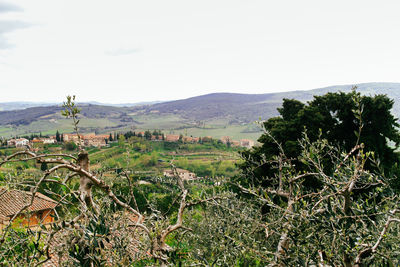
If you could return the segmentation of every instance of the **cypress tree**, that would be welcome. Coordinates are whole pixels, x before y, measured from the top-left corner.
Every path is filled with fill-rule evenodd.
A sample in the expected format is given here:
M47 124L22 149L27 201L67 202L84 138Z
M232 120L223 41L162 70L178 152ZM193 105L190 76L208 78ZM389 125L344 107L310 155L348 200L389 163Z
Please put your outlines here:
M57 129L56 134L56 141L59 142L61 141L61 139L59 131Z

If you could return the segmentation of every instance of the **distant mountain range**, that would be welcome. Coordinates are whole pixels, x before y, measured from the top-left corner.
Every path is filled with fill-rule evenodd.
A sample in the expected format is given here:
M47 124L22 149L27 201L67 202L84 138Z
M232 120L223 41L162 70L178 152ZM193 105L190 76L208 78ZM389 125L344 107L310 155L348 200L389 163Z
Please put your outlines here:
M293 98L304 102L312 99L314 95L322 95L328 92L335 92L340 91L347 92L351 90L352 85L341 85L305 91L297 91L276 93L260 94L214 93L175 101L125 104L104 104L95 102L87 103L82 103L78 105L81 109L81 131L94 131L99 132L122 131L136 129L157 129L168 130L175 133L184 131L195 134L226 135L230 135L229 131L237 130L236 136L244 137L249 136L254 139L258 134L251 123L260 119L264 120L277 115L277 109L281 104L284 98ZM70 122L60 116L61 105L52 103L11 102L13 103L0 103L0 108L5 111L0 111L0 136L7 136L35 132L54 133L57 129L65 132L71 130ZM365 83L357 85L358 91L365 95L386 94L395 101L393 112L395 116L400 117L400 83Z
M199 96L181 100L160 103L152 105L147 108L148 111L163 113L172 113L181 114L185 117L200 120L216 118L216 117L227 118L241 122L248 122L256 120L260 118L265 119L278 115L277 109L281 104L284 98L293 98L304 102L312 100L314 95L322 95L328 92L334 92L341 91L346 92L350 91L353 85L341 85L304 91L296 91L276 93L260 94L245 94L223 93L216 93ZM400 115L400 102L396 101L400 98L400 83L365 83L357 85L358 91L365 95L385 94L395 100L394 114Z
M32 107L49 106L57 105L57 103L38 102L1 102L0 105L0 111L4 111L15 110L24 109Z
M0 111L7 111L24 109L34 107L56 106L61 105L60 103L50 102L0 102ZM120 103L116 104L108 103L104 103L93 101L89 101L91 102L84 102L80 104L84 104L98 105L105 106L124 107L128 107L144 105L149 105L163 102L161 101L137 102L138 103Z

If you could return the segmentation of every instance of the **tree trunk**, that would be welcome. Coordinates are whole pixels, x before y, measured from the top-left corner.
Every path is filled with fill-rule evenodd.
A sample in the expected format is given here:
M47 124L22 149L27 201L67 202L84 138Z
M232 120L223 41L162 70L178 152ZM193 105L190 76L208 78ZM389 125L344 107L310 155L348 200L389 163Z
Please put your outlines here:
M99 213L98 207L94 203L92 198L91 189L93 185L92 181L87 177L84 175L80 175L80 185L79 189L80 193L80 197L81 201L85 204L84 206L84 211L85 209L86 211L87 207L92 207L95 211L95 212ZM84 150L81 150L78 155L77 164L84 170L88 172L90 171L90 164L88 152Z

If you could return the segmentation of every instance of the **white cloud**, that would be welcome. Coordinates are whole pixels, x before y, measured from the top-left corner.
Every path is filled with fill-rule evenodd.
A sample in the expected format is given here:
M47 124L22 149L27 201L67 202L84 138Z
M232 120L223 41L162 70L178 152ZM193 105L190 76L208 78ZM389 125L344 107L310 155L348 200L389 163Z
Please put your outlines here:
M16 5L9 3L1 1L0 2L0 13L13 12L17 11L21 11L24 10L20 7Z
M9 43L6 37L7 33L13 32L13 31L24 28L28 26L28 24L18 20L6 20L2 19L4 20L0 20L0 49L8 49L14 47L14 44ZM5 2L0 1L0 14L2 13L15 12L19 12L23 10L22 8L16 5Z
M30 25L21 21L16 21L0 20L0 49L8 49L14 47L14 44L9 43L6 37L7 34L16 30L25 28L29 26Z

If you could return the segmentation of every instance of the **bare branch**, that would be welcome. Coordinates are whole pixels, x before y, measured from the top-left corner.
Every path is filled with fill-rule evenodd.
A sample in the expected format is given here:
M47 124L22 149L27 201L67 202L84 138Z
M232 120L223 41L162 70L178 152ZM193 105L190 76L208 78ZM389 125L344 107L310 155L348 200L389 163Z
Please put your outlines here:
M388 213L390 214L382 230L377 240L373 246L371 247L366 248L360 251L355 260L355 266L361 266L361 263L363 259L367 257L376 252L385 235L388 230L391 223L394 222L400 223L400 219L391 217L395 214L399 212L399 210L392 210Z

